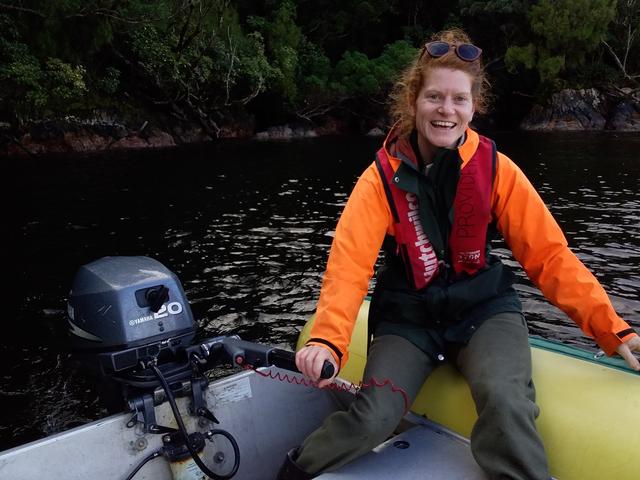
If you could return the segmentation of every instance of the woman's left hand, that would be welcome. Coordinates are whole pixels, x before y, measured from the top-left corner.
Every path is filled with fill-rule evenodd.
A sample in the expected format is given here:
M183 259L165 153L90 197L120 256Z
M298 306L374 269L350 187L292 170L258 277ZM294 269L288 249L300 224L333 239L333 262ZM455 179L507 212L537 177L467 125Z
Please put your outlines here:
M616 349L617 353L622 356L629 366L636 371L640 371L640 361L634 356L632 352L640 352L640 336L634 336L620 345Z

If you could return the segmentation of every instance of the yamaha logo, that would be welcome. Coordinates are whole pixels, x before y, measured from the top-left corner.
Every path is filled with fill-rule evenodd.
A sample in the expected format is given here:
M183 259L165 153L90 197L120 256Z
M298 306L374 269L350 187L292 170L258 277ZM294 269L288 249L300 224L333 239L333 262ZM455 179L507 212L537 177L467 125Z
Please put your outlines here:
M183 307L181 303L177 302L171 302L165 305L162 305L158 312L152 313L154 314L137 318L129 321L129 325L132 326L138 325L146 322L163 318L169 315L176 315L182 313Z

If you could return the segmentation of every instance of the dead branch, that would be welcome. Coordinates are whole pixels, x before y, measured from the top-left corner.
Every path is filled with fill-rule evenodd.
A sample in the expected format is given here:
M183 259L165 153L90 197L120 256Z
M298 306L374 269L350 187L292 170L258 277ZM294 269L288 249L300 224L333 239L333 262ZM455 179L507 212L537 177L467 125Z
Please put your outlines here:
M3 4L5 3L0 3L0 8L2 8L8 10L12 10L36 15L42 18L46 18L46 15L39 11L33 9L11 5Z
M230 27L227 27L227 35L229 43L229 52L230 62L225 81L226 95L225 101L225 105L229 105L230 99L231 80L231 76L233 72L236 55L237 45L233 45L232 39L230 31Z

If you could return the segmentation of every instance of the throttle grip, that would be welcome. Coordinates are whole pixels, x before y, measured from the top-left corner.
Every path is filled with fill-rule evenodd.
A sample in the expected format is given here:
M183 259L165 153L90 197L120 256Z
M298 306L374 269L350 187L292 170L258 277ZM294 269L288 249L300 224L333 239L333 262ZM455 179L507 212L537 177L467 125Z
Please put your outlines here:
M268 351L267 361L267 365L272 365L292 371L299 372L299 371L295 363L295 352L293 352L277 348L273 348ZM335 367L329 360L325 360L321 370L320 377L322 379L328 379L333 377L335 373Z
M326 360L325 360L321 371L320 378L324 379L328 379L332 377L333 377L335 371L334 366L330 361Z

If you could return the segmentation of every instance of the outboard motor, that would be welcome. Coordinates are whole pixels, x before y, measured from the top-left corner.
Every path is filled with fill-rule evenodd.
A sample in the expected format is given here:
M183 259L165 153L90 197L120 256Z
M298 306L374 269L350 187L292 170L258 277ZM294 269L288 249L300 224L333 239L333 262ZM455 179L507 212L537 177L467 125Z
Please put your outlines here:
M68 316L71 349L85 365L97 370L101 376L112 377L132 386L151 387L158 384L154 376L131 374L143 359L156 358L161 368L171 381L173 377L181 376L189 366L184 358L181 363L179 353L192 344L195 334L195 322L183 289L176 275L156 260L141 256L115 256L102 258L81 267L75 277L68 301Z
M183 478L183 472L191 468L184 460L190 456L196 466L210 478L229 479L238 471L240 452L233 436L227 431L215 428L204 432L188 433L175 400L177 396L190 397L189 413L213 423L219 422L207 406L206 395L208 380L205 373L212 368L223 363L252 368L275 366L297 372L293 352L244 341L236 336L222 336L206 339L194 344L196 325L183 289L175 274L155 260L144 256L124 257L113 256L102 258L81 267L74 280L68 300L68 318L71 347L75 357L99 375L102 400L112 413L122 407L122 400L133 414L126 427L140 426L145 433L163 434L164 448L145 459L132 474L130 479L146 461L163 456L169 461L175 478ZM225 436L234 450L234 462L230 472L224 475L214 474L200 459L206 440L212 441L215 436ZM168 400L179 430L157 424L154 407ZM321 377L330 378L333 374L333 365L326 361Z

